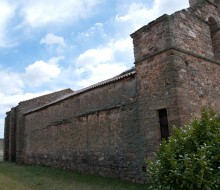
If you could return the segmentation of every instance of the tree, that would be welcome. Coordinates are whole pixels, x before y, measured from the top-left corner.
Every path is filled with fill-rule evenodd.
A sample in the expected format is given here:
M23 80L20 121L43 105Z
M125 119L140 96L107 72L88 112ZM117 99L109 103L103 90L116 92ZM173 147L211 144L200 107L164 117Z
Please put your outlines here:
M150 189L157 190L177 190L181 189L188 190L216 190L220 189L220 116L210 108L202 109L201 117L200 119L196 119L190 124L182 128L174 127L172 136L170 137L168 141L163 141L158 152L157 152L155 160L152 162L148 161L148 178Z

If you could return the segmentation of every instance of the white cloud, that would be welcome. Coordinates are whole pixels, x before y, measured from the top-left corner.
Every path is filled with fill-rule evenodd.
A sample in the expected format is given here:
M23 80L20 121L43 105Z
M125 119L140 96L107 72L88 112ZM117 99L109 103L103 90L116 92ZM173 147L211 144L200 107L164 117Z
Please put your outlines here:
M87 38L92 37L95 35L96 37L98 34L99 38L101 34L102 37L106 37L106 35L104 31L104 24L102 23L96 23L86 31L83 32L79 34L79 37L83 38Z
M179 1L175 0L155 0L155 4L154 9L157 9L160 15L161 14L171 14L177 10L180 10L184 8L188 8L189 6L189 0L183 0ZM159 14L158 16L160 16Z
M108 62L112 60L113 58L113 52L110 48L104 47L99 47L96 49L90 49L85 52L79 56L78 61L77 59L77 64L82 66L83 67L87 67L85 68L90 69L100 64Z
M9 112L11 108L17 106L19 102L33 98L46 94L51 93L51 91L47 90L49 91L45 91L34 93L23 93L23 92L21 93L8 95L0 93L1 104L0 105L0 114L5 114L8 110Z
M10 43L8 39L7 38L7 34L6 36L7 30L7 25L10 20L13 16L14 15L15 7L13 4L9 3L5 0L1 0L0 3L0 14L1 12L0 21L0 47L4 47L10 45Z
M1 78L0 83L0 93L8 94L21 93L24 86L24 84L19 75L19 74L8 71L6 71L0 70L0 74Z
M118 22L120 25L123 24L123 26L129 33L133 32L149 22L166 13L167 14L171 14L175 11L180 9L184 7L187 8L189 5L188 0L183 0L179 1L175 0L154 0L152 7L149 7L146 3L142 3L134 2L130 4L127 4L127 7L125 8L127 11L124 15L117 14L114 21Z
M122 63L102 63L104 64L99 64L95 66L89 70L90 75L86 78L79 81L77 83L78 86L85 87L96 83L105 79L107 79L113 77L126 70L128 68Z
M80 19L84 19L93 14L93 8L102 2L101 0L67 0L63 1L57 0L39 0L35 1L31 0L25 0L21 1L23 5L22 8L22 13L25 19L25 22L31 26L31 27L35 27L44 26L52 23L59 24L71 22L72 23L77 21Z
M0 97L1 101L0 106L0 138L3 138L4 134L4 119L3 119L6 115L4 114L12 109L10 108L17 106L19 102L33 98L46 94L51 93L51 91L42 91L44 92L30 93L22 93L10 95L8 95L0 93Z
M64 57L56 57L51 59L47 62L46 62L42 60L37 61L30 65L25 68L25 73L23 76L24 82L29 85L32 86L36 86L36 87L51 81L53 79L57 77L58 77L61 72L61 69L58 63Z
M125 59L120 58L123 57L130 58L130 55L132 55L132 43L129 37L125 39L114 40L112 39L106 46L102 46L95 48L97 49L90 49L81 54L78 58L76 62L76 68L74 72L75 72L76 76L81 76L81 77L76 84L80 87L85 87L101 81L115 76L128 69L127 62L126 64Z
M54 35L53 33L48 33L47 35L40 40L40 44L53 45L58 45L63 47L67 46L66 45L64 38L61 36Z
M77 64L78 66L81 65L84 67L90 68L103 63L110 62L114 61L116 54L121 53L126 53L128 57L131 52L132 54L133 49L132 45L132 41L130 37L126 37L128 38L122 38L117 40L111 39L110 39L108 44L105 46L100 46L95 49L90 49L86 51L79 56L77 60Z
M109 47L111 47L114 51L116 53L120 52L124 52L128 54L126 55L129 56L129 54L133 52L133 50L132 39L129 37L125 38L123 38L116 40L111 40L109 43Z

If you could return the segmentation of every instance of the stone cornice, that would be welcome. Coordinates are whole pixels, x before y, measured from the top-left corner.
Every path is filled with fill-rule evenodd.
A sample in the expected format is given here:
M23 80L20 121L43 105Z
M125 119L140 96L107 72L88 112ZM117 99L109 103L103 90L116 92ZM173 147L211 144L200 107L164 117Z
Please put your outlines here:
M135 62L135 65L146 60L156 56L170 50L175 50L180 52L183 53L199 58L213 63L216 64L220 65L220 61L218 61L214 59L208 58L204 56L197 54L193 52L182 49L178 47L172 46L170 46L166 48L153 54L145 56L144 59L141 60L137 62Z

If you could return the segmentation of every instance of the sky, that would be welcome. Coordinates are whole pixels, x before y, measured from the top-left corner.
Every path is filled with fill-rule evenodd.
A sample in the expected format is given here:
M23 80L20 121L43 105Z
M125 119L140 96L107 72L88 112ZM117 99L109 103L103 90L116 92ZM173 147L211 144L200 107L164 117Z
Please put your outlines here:
M171 14L176 11L189 7L188 0L61 0L0 0L0 97L0 138L3 138L4 132L4 123L5 113L22 101L66 88L77 90L117 75L126 70L134 66L133 48L132 41L130 34L151 21L164 14Z

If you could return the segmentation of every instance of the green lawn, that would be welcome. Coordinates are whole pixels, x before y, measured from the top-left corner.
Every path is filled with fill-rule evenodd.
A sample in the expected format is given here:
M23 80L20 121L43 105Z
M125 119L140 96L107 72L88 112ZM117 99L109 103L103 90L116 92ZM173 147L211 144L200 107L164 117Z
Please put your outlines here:
M126 182L115 179L111 179L89 175L84 175L73 172L59 171L61 170L46 167L34 166L20 166L13 163L4 162L0 162L0 190L146 190L146 185L140 185Z

